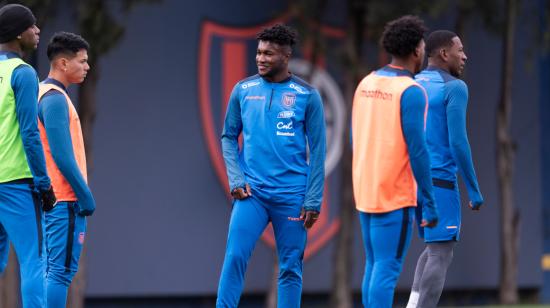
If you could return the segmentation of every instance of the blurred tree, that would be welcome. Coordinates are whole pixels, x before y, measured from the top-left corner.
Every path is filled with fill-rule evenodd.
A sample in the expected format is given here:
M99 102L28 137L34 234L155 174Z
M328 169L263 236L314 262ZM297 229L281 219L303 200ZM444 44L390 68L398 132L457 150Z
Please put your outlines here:
M90 70L84 82L80 87L78 95L78 112L82 127L84 141L86 145L86 154L89 173L93 172L93 125L96 114L96 93L97 83L100 77L100 58L117 46L124 34L125 29L118 19L118 15L113 12L115 5L119 3L122 13L126 14L138 4L149 3L157 3L162 0L122 0L117 3L105 0L80 0L76 3L77 21L81 34L90 44L89 57ZM86 285L86 245L84 245L79 264L79 270L74 278L69 291L67 306L73 308L83 308Z
M497 163L499 190L499 198L501 209L501 256L500 269L501 275L500 279L499 294L501 304L517 304L519 299L517 282L518 271L519 228L520 218L519 212L514 202L513 195L513 177L515 153L515 145L511 135L512 89L516 23L518 8L518 0L505 0L506 19L504 31L502 32L503 46L501 83L500 96L497 113L496 133L497 145Z
M353 308L353 302L351 282L354 231L355 211L352 181L352 153L350 141L351 136L350 125L346 125L343 146L341 165L342 174L341 181L341 190L339 214L341 223L339 232L336 239L336 247L334 257L334 266L332 288L330 299L330 307ZM356 86L364 75L365 70L363 57L364 53L364 40L367 27L368 1L354 0L347 0L347 17L346 31L348 35L346 39L343 61L346 68L344 93L345 97L346 123L351 123L351 117L352 101Z

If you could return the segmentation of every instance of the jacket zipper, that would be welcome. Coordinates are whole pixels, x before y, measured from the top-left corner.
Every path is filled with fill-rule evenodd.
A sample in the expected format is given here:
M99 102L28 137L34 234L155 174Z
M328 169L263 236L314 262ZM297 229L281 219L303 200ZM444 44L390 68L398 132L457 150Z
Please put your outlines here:
M270 102L269 103L268 110L270 110L272 102L273 95L274 91L273 87L271 90Z

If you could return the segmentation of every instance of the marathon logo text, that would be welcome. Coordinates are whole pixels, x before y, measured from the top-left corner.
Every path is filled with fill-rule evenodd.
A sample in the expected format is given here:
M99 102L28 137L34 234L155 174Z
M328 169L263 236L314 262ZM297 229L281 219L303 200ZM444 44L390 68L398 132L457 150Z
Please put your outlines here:
M265 96L260 96L257 95L253 96L245 96L245 100L265 100Z
M385 92L377 89L375 90L361 90L361 96L364 96L368 98L378 99L385 100L392 100L392 93Z

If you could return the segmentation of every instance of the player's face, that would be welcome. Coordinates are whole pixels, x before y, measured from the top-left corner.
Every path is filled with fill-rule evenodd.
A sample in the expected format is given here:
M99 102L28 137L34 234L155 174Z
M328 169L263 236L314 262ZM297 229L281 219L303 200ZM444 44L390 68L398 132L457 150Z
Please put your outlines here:
M256 62L258 70L258 74L263 77L270 79L287 70L290 53L289 54L288 48L275 43L264 41L259 41L257 51L256 58Z
M20 43L23 50L33 50L37 49L39 41L39 37L40 29L35 25L33 25L23 32L20 36Z
M423 39L419 42L419 43L415 51L415 70L414 74L418 73L422 69L424 61L425 53L425 43Z
M68 81L74 84L82 83L84 80L90 67L88 63L88 54L86 49L82 49L77 52L75 56L70 59L67 59L66 65L66 69L65 73Z
M453 45L448 48L448 57L449 71L453 76L458 77L463 73L464 68L467 57L464 51L464 48L459 37L455 37L451 40L453 41Z

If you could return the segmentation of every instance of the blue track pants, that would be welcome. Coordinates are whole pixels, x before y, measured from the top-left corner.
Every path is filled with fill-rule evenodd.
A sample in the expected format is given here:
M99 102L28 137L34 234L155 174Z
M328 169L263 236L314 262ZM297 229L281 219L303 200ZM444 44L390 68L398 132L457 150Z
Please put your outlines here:
M366 256L366 263L362 286L362 299L364 307L373 308L391 308L393 304L394 289L402 269L402 264L410 243L414 210L412 207L408 207L386 213L374 214L360 212L360 219L363 239Z
M267 204L257 197L253 196L243 200L235 200L230 221L226 252L219 284L216 307L237 307L243 287L244 277L249 259L257 241L270 221L274 230L279 261L278 290L278 307L291 308L300 307L302 284L302 273L303 257L307 236L303 221L298 220L302 205L303 198L292 204Z

